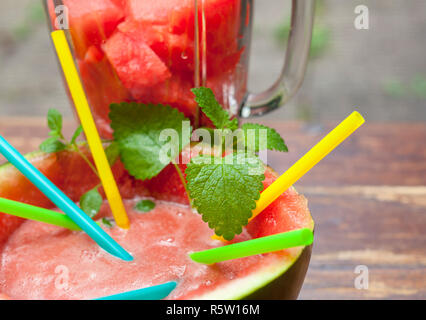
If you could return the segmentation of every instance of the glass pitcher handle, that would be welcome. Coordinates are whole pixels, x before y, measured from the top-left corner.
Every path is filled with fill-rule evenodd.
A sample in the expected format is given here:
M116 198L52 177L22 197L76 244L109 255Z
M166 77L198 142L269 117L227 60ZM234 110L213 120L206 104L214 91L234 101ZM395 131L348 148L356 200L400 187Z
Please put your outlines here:
M313 25L315 6L315 0L292 0L292 8L291 25L284 66L279 79L268 89L261 93L249 93L241 109L241 117L245 118L252 116L261 115L277 108L286 103L297 91L302 84L309 56Z

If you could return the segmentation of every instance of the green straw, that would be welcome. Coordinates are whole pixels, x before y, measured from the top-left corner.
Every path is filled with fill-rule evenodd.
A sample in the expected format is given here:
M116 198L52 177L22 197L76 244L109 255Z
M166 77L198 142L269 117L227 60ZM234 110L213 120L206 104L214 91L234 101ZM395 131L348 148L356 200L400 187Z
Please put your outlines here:
M277 251L284 249L300 246L306 246L312 244L313 240L313 233L310 229L304 228L296 230L259 238L242 242L197 252L192 253L189 255L192 260L199 263L207 264L211 264L223 261L241 258L254 255Z
M75 231L82 229L76 224L67 216L58 212L34 206L23 203L10 200L2 198L0 198L0 212L19 217L23 218L42 222L66 228Z

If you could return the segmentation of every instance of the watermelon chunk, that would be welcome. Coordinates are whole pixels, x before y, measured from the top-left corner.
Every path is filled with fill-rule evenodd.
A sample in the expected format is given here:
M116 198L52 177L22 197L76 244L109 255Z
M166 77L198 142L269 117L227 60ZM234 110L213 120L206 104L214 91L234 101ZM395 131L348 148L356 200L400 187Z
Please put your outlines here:
M127 8L127 15L126 20L121 26L122 32L132 32L136 34L143 34L142 38L157 54L171 70L193 72L195 64L194 60L195 54L195 9L193 0L176 0L172 1L164 0L157 1L151 0L129 0ZM243 49L238 47L238 37L240 22L240 0L206 0L204 14L206 25L207 72L212 75L235 68ZM200 44L202 41L202 8L200 3L199 8L199 26Z
M195 16L190 13L194 11L194 0L128 0L127 9L126 13L129 18L135 21L157 25L166 25L170 28L169 31L180 34L186 31L189 20Z
M148 45L141 41L137 41L132 37L128 36L118 30L105 44L103 48L109 60L113 66L124 86L132 92L154 86L159 83L163 82L171 76L170 72L166 66L153 51Z
M149 46L161 59L166 65L170 69L174 71L193 73L194 67L194 41L189 39L188 34L174 34L168 31L169 27L162 25L155 25L144 22L139 22L132 20L126 20L119 25L118 29L138 42L143 42Z
M112 136L108 116L110 103L129 101L168 104L176 108L193 120L197 117L197 107L190 89L194 87L195 57L195 8L193 0L95 0L91 1L75 0L64 0L69 7L71 31L82 78L97 124L102 136L108 138ZM206 25L206 57L203 57L204 51L200 49L200 57L206 60L206 70L200 70L200 74L207 71L207 86L212 88L225 108L229 108L227 88L237 92L237 101L242 101L241 93L246 89L240 86L242 69L238 71L239 78L236 77L236 67L245 48L238 45L240 23L240 0L204 0L204 17ZM199 34L202 41L202 6L200 1L199 10Z
M194 117L197 106L194 97L190 89L194 87L192 80L187 78L184 78L178 75L173 75L170 79L153 87L145 88L141 90L135 90L131 91L133 96L136 100L136 101L141 103L166 104L178 109L180 112L184 113L186 117Z
M84 58L88 48L93 45L100 46L105 40L111 36L117 26L124 18L124 10L110 0L92 0L88 1L84 0L64 0L63 2L68 8L70 29L77 58Z
M78 61L80 74L82 79L83 85L95 118L96 123L101 135L106 138L112 137L112 131L109 125L110 121L108 116L109 112L109 105L112 103L119 103L130 100L130 96L128 91L123 85L110 64L104 53L95 46L90 46L84 59Z
M126 8L127 4L127 1L129 0L111 0L115 5L124 10Z

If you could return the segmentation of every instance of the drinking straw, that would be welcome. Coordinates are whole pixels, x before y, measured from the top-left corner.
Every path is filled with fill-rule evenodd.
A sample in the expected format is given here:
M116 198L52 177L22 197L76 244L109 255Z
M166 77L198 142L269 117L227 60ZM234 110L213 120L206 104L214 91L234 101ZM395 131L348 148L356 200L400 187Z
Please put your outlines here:
M261 193L259 200L256 203L256 207L253 211L253 215L249 220L249 222L259 214L284 192L295 183L304 175L348 137L365 122L365 121L361 114L356 111L354 111L318 143L283 174ZM211 238L226 241L226 240L219 236L215 235Z
M57 187L26 159L0 135L0 153L11 163L25 176L61 210L66 214L101 247L111 254L120 258L126 261L130 261L134 258L126 251L99 226Z
M192 260L199 263L207 264L211 264L228 260L236 259L259 254L277 251L284 249L300 246L306 246L312 244L313 240L313 233L310 229L305 228L291 231L263 237L255 239L202 251L192 253L189 255Z
M68 216L55 211L50 210L15 201L10 200L8 199L0 198L0 212L18 217L42 222L62 227L70 230L75 231L81 230L81 228L71 220Z
M100 298L94 300L160 300L168 296L176 287L177 283L173 281L162 284L137 290L136 290L118 294Z
M311 169L321 160L326 156L363 124L365 121L361 114L356 111L354 111L318 143L283 174L261 193L260 197L257 201L256 207L253 211L253 215L249 221L256 217L260 213L297 181L307 172Z
M52 31L51 36L69 88L73 100L84 131L97 168L99 173L100 179L105 191L106 196L108 200L115 220L118 226L125 229L129 228L130 224L123 202L109 164L97 129L77 70L65 34L63 30Z

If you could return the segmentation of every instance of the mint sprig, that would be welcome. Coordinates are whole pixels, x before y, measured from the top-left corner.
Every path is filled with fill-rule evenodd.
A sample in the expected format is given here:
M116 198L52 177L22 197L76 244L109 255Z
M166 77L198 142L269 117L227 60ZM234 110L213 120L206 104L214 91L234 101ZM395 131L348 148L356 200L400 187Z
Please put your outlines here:
M50 130L49 135L50 137L41 143L39 147L41 151L48 153L58 152L67 149L67 144L62 133L62 116L58 110L54 109L49 109L47 117L47 125Z
M101 223L108 228L112 228L114 226L115 222L113 219L104 217L97 223Z
M98 186L91 190L90 190L81 196L80 201L80 206L83 211L90 217L92 218L96 216L100 209L103 202L103 199L98 190Z
M78 137L83 133L83 128L81 124L75 131L70 142L70 144L75 144Z
M252 214L252 211L256 206L255 200L259 199L261 190L263 189L264 171L263 165L257 157L248 153L234 153L222 158L203 155L191 160L187 167L186 172L190 194L194 201L194 205L202 216L203 221L207 222L210 228L214 229L216 234L223 237L227 240L232 240L235 235L242 232L242 226L247 225L248 221Z
M54 133L58 134L59 137L62 137L62 127L63 123L62 116L58 110L54 109L49 109L47 119L48 126L51 131L51 134Z
M154 209L156 205L152 200L141 200L135 205L134 209L140 212L141 212L145 213L150 211Z
M47 117L47 125L50 130L48 138L40 144L39 149L44 152L48 153L61 152L59 151L69 150L77 152L98 177L99 175L96 168L80 148L81 146L77 144L77 140L83 132L83 129L81 125L75 130L70 141L65 138L62 131L63 127L63 118L60 112L55 109L49 109ZM98 190L101 185L100 184L93 189L83 194L80 199L80 206L85 213L92 217L96 216L100 209L103 200ZM113 165L119 156L119 151L117 151L117 145L113 142L107 147L105 151L110 164Z
M224 157L215 157L211 155L202 155L192 159L185 170L187 180L174 161L190 140L192 128L183 131L183 121L190 121L176 109L169 106L148 104L131 103L111 104L109 115L114 138L105 150L110 166L120 158L130 175L138 179L144 180L154 178L170 163L174 164L189 195L189 200L216 234L230 240L240 233L250 217L263 188L264 168L256 153L264 149L286 152L288 149L284 141L276 130L260 124L245 123L238 130L238 121L225 110L216 99L211 89L203 87L192 89L199 107L220 133L231 133L234 138L243 134L245 143L243 150L235 149L235 145L231 146L231 154ZM62 134L62 116L55 110L50 110L48 116L49 137L39 148L46 152L55 152L67 149L77 151L98 176L96 169L76 142L83 131L81 126L77 128L69 143ZM100 184L80 197L80 206L89 216L94 217L100 210L103 200L98 190ZM144 200L135 205L135 209L142 212L149 212L156 204L148 200ZM222 134L222 145L228 142ZM206 128L212 134L213 128Z
M288 148L283 139L275 129L259 124L250 123L246 123L241 126L244 133L245 139L245 144L248 149L257 152L267 149L270 150L274 150L282 152L288 152ZM262 142L261 144L262 139L266 139Z
M243 129L245 146L246 150L252 152L258 152L265 149L285 152L289 151L284 141L276 130L261 124L246 123L241 126L242 131ZM228 129L234 132L238 129L238 122L236 118L232 119L227 111L223 109L219 102L216 99L211 89L202 87L192 89L192 91L195 96L195 100L204 114L209 118L217 129ZM253 142L247 138L251 137L249 133L252 130L254 140ZM264 135L260 134L262 129L266 134ZM260 140L265 137L265 140Z
M58 110L54 109L49 109L47 117L47 123L50 130L49 135L50 137L48 138L40 144L39 149L44 152L48 153L59 152L71 147L71 146L75 144L77 139L83 131L83 127L79 126L74 133L70 142L66 140L62 132L63 124L63 118L61 114Z
M195 100L201 109L204 114L211 120L214 126L218 129L226 129L236 130L238 127L238 123L237 119L231 119L229 114L220 104L216 99L213 92L210 88L200 87L191 90L195 96Z
M67 146L59 139L55 137L50 137L41 143L39 147L41 151L45 152L46 153L50 153L57 152L65 150Z
M109 146L105 148L105 150L106 156L110 166L111 166L119 159L120 153L120 148L117 142L113 141Z
M120 148L120 155L125 167L134 178L143 180L152 178L159 174L170 162L177 157L183 148L186 140L189 144L190 138L190 132L182 133L182 123L187 120L184 115L177 110L169 106L148 104L128 103L122 103L120 104L112 104L109 116L111 120L111 126L114 131L114 137ZM174 141L166 140L164 134L166 129L177 134Z

